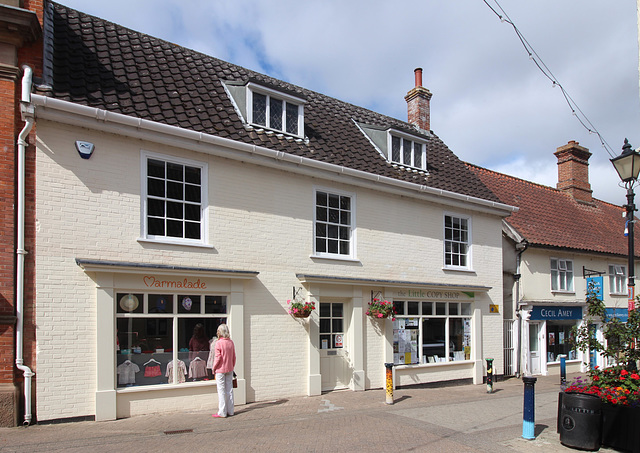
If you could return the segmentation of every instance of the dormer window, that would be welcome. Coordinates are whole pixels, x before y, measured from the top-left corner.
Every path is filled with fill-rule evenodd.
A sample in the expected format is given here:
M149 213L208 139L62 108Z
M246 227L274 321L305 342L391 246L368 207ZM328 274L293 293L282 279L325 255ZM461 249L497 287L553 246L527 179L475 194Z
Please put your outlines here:
M278 131L297 136L303 136L304 126L304 113L303 105L304 101L286 94L250 83L248 87L247 105L248 121L251 124L269 129Z
M391 152L389 157L391 162L397 163L403 165L420 169L426 169L426 157L425 144L419 142L408 138L391 133L390 136L391 144L390 148Z
M422 134L418 135L403 132L396 129L386 128L356 122L357 126L373 145L387 161L398 167L411 171L427 171L427 152L426 150L429 137Z

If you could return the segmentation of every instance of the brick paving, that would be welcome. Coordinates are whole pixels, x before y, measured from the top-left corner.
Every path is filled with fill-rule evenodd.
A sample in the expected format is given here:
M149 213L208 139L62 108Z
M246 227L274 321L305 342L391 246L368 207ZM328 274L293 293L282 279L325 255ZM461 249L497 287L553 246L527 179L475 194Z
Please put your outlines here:
M376 452L380 451L409 452L548 452L575 451L560 444L556 429L557 395L560 388L558 377L539 377L536 386L536 440L522 439L523 382L515 378L495 383L493 394L487 394L485 385L469 385L452 387L399 389L394 392L394 405L386 405L384 389L362 392L338 391L312 397L301 397L259 402L237 407L235 416L224 419L214 419L209 412L198 411L136 417L108 422L89 421L0 429L0 452L85 452L93 450L104 452L147 452L170 451L208 452L219 450L229 452L318 452L331 451Z

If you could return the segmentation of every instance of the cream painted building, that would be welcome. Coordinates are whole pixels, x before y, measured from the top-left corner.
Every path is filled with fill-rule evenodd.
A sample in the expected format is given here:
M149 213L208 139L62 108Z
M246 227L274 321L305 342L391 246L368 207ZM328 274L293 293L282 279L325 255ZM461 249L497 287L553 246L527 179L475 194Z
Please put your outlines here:
M361 391L385 386L385 363L394 363L395 386L403 386L454 380L480 384L485 374L485 359L492 356L498 375L503 367L502 219L516 209L501 201L429 130L429 92L421 85L421 70L416 70L416 86L408 93L409 122L396 120L156 39L55 4L47 4L44 19L56 17L45 33L45 70L41 82L34 84L30 100L35 110L34 171L35 244L34 259L36 370L35 413L39 421L87 417L104 420L165 411L216 408L215 382L203 366L209 347L193 345L211 339L219 323L228 323L237 352L235 404L343 389ZM394 303L395 320L367 316L368 306L375 298ZM307 319L289 315L289 299L313 303L316 308ZM86 51L80 63L63 50L80 41ZM201 325L207 338L191 339L197 325ZM92 62L99 62L98 77L91 71Z

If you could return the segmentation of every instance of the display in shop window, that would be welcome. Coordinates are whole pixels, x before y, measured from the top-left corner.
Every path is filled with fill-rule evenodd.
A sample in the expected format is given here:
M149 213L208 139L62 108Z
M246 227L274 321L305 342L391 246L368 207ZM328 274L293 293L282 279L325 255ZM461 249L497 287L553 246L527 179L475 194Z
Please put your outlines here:
M206 365L213 360L211 346L218 325L226 322L226 296L203 295L141 294L132 294L138 301L138 306L134 308L136 302L125 302L132 300L127 293L117 294L118 308L116 318L117 383L119 388L134 386L166 384L173 384L212 379L213 375ZM121 307L120 300L125 300Z
M442 363L470 360L472 343L471 318L462 316L471 313L470 303L444 302L412 302L394 301L394 306L400 315L394 321L393 326L394 364L399 365ZM406 314L416 314L420 316L406 316ZM433 309L435 305L435 314Z

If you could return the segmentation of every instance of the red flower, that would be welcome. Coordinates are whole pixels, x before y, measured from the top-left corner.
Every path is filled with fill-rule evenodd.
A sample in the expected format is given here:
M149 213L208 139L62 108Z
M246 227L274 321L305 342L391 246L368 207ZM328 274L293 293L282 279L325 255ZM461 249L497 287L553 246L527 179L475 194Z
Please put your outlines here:
M638 380L640 379L640 376L636 373L634 373L629 376L631 379Z
M623 369L622 371L621 369L621 376L625 376L629 374L627 370Z

